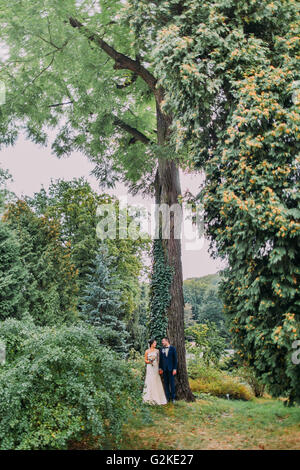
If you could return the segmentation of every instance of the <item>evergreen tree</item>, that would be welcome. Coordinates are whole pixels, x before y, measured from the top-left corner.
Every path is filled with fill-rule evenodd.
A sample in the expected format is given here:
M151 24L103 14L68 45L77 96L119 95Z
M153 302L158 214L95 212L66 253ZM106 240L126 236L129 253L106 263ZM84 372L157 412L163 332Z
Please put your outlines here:
M52 325L76 321L77 317L76 307L78 294L76 269L70 260L70 251L68 246L63 246L59 239L59 225L45 217L39 217L33 213L24 201L19 201L15 204L10 204L2 218L15 233L19 242L19 252L23 263L27 270L28 274L24 296L29 312L38 325Z
M121 320L123 313L123 305L120 299L121 295L121 290L120 281L112 265L114 260L108 253L108 249L104 246L100 248L95 260L94 270L88 275L89 279L86 289L86 295L82 298L81 309L83 319L97 329L97 334L101 343L110 347L124 356L129 347L128 340L129 335L126 329L125 323Z
M28 273L22 261L20 250L20 245L14 233L5 222L0 221L0 320L4 320L8 317L13 317L19 319L26 309L26 304L24 296L25 284L28 278Z

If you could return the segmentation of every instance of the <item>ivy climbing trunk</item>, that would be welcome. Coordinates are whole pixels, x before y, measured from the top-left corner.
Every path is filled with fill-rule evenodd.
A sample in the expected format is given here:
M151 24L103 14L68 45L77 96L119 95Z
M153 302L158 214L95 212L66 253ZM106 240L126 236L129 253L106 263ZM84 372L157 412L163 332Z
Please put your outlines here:
M176 378L176 393L177 399L182 399L193 402L194 398L189 385L186 363L186 356L184 326L184 307L183 284L182 262L181 255L181 240L177 234L182 232L175 224L183 223L175 217L173 212L170 212L170 228L169 232L170 236L161 240L165 260L165 265L170 267L172 272L170 280L169 291L170 297L169 304L164 312L167 317L167 334L172 345L176 347L178 358L178 368ZM155 185L155 194L156 204L166 204L170 209L174 203L179 205L179 196L181 192L179 169L176 159L160 158L158 162L158 166ZM162 99L162 93L157 99L157 120L158 144L162 146L167 145L170 134L171 117L166 115L162 112L160 104ZM163 218L159 218L157 222L160 226L158 231L161 235L164 231L161 226Z

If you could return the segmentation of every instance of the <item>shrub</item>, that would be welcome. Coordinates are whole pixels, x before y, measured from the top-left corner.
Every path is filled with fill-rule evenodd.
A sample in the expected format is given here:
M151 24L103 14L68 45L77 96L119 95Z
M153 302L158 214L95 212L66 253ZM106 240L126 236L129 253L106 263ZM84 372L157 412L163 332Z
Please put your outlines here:
M249 387L239 382L237 378L225 374L218 369L211 367L205 365L199 361L188 361L188 371L190 379L190 384L192 392L205 393L219 397L225 397L229 394L229 398L247 400L251 400L253 396Z
M257 397L261 397L263 396L265 391L266 385L261 382L257 377L254 372L253 368L252 368L248 366L243 366L245 367L241 367L236 371L235 375L246 382L251 388L256 398Z
M245 385L241 384L233 378L229 376L224 376L217 380L209 381L204 378L200 378L192 380L190 380L190 385L192 392L208 393L214 396L226 398L228 394L230 399L250 400L254 397L249 390Z
M0 325L0 337L6 344L8 361L0 370L0 449L66 449L70 440L80 440L83 435L98 436L99 448L103 447L105 440L108 436L117 443L121 435L122 426L132 412L140 403L140 382L125 362L121 360L114 352L103 346L99 346L99 342L91 327L82 323L70 326L52 327L36 327L31 319L27 318L22 321L8 319Z
M200 378L192 380L190 380L190 384L192 392L208 393L211 395L224 398L228 396L229 398L236 399L247 400L251 400L253 396L249 390L246 386L238 382L236 379L229 376L223 376L216 380L208 380L204 378Z

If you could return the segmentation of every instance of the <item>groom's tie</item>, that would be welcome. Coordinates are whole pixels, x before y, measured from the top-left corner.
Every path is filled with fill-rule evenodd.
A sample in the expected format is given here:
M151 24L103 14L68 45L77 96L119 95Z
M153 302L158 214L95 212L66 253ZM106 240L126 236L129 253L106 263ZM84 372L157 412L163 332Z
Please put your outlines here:
M165 348L164 347L164 352L166 356L167 357L168 357L169 347L169 346Z

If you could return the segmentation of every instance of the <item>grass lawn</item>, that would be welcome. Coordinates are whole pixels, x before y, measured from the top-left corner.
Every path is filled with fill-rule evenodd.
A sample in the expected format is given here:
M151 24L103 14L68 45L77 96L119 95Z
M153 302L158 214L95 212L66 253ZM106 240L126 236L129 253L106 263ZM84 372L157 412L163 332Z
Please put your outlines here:
M152 450L171 449L279 449L300 449L300 406L288 408L284 407L282 401L270 399L254 399L250 401L229 400L210 397L206 399L199 399L194 403L179 402L160 407L147 406L148 412L137 412L127 424L124 430L124 437L119 449L148 449Z

